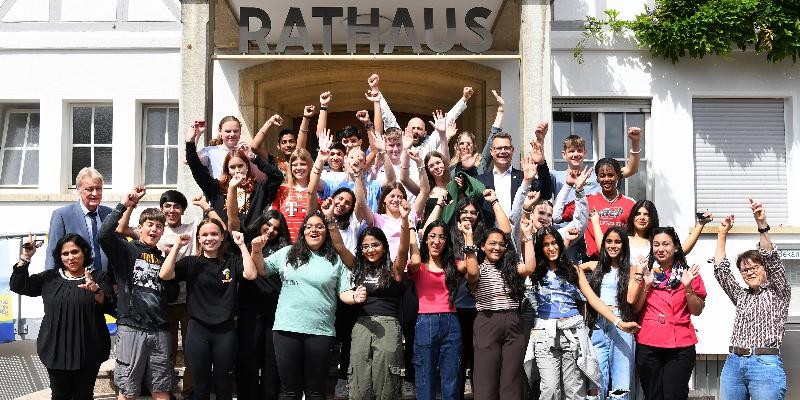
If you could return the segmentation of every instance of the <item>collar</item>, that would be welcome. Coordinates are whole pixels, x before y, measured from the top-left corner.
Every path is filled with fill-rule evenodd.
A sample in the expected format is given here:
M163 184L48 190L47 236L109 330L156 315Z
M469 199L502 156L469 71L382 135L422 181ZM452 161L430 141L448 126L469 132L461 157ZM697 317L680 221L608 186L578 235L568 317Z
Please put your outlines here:
M81 209L83 215L86 216L91 211L79 200L78 199L78 203ZM99 206L98 204L98 209L95 210L98 214L99 217Z
M493 168L493 175L498 176L507 176L505 175L511 176L512 172L512 168L510 165L509 168L504 172L500 172L495 165Z

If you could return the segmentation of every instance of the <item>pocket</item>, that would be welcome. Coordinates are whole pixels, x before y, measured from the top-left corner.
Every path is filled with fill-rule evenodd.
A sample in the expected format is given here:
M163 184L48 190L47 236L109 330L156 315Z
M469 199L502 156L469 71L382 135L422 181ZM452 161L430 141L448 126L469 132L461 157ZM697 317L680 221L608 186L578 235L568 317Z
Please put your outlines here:
M760 364L766 366L775 367L779 366L782 367L783 365L781 358L777 355L757 355L753 356Z

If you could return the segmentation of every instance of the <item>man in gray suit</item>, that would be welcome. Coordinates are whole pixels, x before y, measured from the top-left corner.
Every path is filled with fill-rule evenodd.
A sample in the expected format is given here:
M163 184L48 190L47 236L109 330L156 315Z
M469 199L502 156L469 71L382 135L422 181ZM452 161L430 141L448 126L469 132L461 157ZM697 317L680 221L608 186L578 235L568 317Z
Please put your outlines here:
M92 255L95 260L93 266L94 270L108 271L108 258L99 246L97 239L97 233L105 217L111 213L112 209L101 205L103 190L103 177L95 168L85 167L78 172L76 179L76 189L79 195L79 202L56 209L53 213L51 218L48 239L48 249L46 255L46 268L50 269L55 265L52 254L56 242L67 233L78 233L92 245Z

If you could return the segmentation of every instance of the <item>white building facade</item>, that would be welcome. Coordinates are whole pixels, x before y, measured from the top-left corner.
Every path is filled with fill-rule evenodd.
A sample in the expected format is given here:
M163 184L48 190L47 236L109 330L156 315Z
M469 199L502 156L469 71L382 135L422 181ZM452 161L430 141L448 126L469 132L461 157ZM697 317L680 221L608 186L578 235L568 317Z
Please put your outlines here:
M363 97L369 74L380 73L383 93L398 116L427 115L434 109L448 109L461 95L462 86L474 86L476 93L458 124L484 139L497 107L490 90L497 89L506 100L504 129L514 134L517 149L525 149L540 118L552 121L546 150L550 168L562 169L561 140L573 131L586 139L589 161L605 157L627 158L627 126L644 126L641 171L625 183L625 193L637 199L648 198L657 205L662 225L673 225L685 237L694 224L696 211L712 210L718 222L723 214L736 213L737 226L729 241L729 255L754 247L758 238L747 205L748 196L765 202L774 241L781 246L794 294L790 315L790 331L800 324L800 216L797 205L800 189L800 97L800 70L789 61L773 64L754 52L736 52L727 58L683 59L676 64L652 57L623 32L604 45L589 43L579 64L572 55L586 16L602 17L604 9L615 8L627 19L643 11L643 5L622 1L462 1L455 7L414 0L333 2L301 0L283 3L252 0L215 0L180 3L176 0L0 0L0 151L0 207L4 221L0 233L47 232L51 210L76 200L74 177L80 166L93 165L106 176L105 203L111 206L135 184L147 184L149 205L168 187L197 193L183 161L183 134L190 121L207 118L210 131L223 116L234 115L243 120L244 137L255 132L273 113L280 113L295 129L304 104L316 104L320 92L332 90L331 128L354 122L353 112L370 106ZM700 339L694 387L716 394L718 370L726 354L734 309L714 279L708 259L714 254L716 223L711 223L688 259L700 265L709 294L705 311L695 322ZM270 17L271 29L266 37L267 55L254 42L240 43L240 15L244 8L259 8ZM368 34L356 34L357 47L348 52L348 8L355 7L358 25L370 25L373 7L379 16L375 33L380 56L371 55ZM298 8L314 53L304 50L300 25L290 25L288 37L281 38L286 19L297 23ZM18 241L0 241L0 258L10 264L17 258ZM42 310L35 300L24 299L21 317L36 318ZM789 348L800 340L790 332L783 347L787 357L800 357ZM404 19L403 8L414 26L392 31L392 22ZM485 37L479 27L491 33L491 47L472 53ZM250 17L244 29L256 32L264 22ZM453 45L438 52L430 50L446 40L451 32ZM453 7L454 29L447 30L447 7ZM409 46L410 31L418 39L420 52ZM425 7L432 8L432 26L426 27ZM7 290L8 272L0 275L2 290ZM329 25L320 14L323 6L331 16Z

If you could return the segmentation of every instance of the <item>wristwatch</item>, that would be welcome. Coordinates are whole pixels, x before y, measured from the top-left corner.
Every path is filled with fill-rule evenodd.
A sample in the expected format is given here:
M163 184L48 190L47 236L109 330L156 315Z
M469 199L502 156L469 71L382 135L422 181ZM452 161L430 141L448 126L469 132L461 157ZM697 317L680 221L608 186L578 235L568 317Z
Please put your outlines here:
M765 233L769 231L770 231L771 227L767 224L764 228L760 228L760 227L757 229L759 233Z

